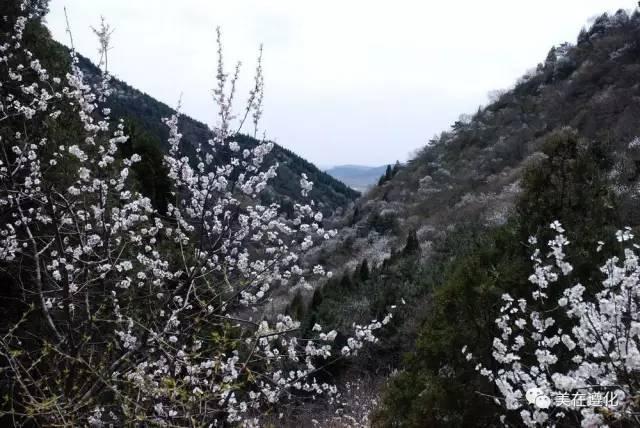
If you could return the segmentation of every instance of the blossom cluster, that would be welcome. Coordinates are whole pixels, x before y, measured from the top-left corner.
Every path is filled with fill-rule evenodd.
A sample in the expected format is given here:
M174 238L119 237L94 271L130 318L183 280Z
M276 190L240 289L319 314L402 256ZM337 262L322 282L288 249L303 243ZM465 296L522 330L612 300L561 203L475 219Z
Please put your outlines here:
M502 295L503 305L496 323L501 334L494 338L492 355L496 369L491 370L478 363L475 369L495 383L503 397L498 400L507 410L517 412L521 421L527 426L555 426L567 418L577 418L584 427L601 426L616 420L634 421L638 409L636 398L640 390L637 378L640 368L640 268L638 250L640 246L634 243L632 229L619 230L615 236L622 249L620 255L609 258L600 268L602 276L599 290L590 290L573 276L573 266L566 260L565 249L569 244L561 224L556 221L550 225L556 236L548 242L548 252L543 255L540 249L535 249L532 256L534 271L528 280L533 286L530 299L513 297L509 294ZM615 405L574 406L527 403L527 392L534 390L545 396L585 396L603 391L616 397ZM469 360L474 360L474 356L464 347L463 352ZM604 243L599 242L596 252L602 251ZM536 238L530 238L530 244L537 245Z
M167 212L157 212L150 199L135 190L132 171L143 158L137 154L123 156L121 147L129 140L123 123L114 119L105 103L112 94L107 58L111 29L104 23L95 31L100 43L102 76L96 83L86 78L72 51L71 69L65 78L53 77L21 42L29 20L39 20L41 12L28 0L24 0L13 30L0 39L0 121L3 127L0 136L0 215L5 221L0 227L0 265L16 278L17 295L21 295L21 317L0 335L0 353L13 379L12 409L21 409L44 425L120 425L132 420L160 425L237 423L257 426L260 416L299 396L337 395L337 386L318 381L317 373L334 353L333 342L338 334L315 325L312 338L299 338L299 320L270 312L267 303L276 287L304 285L310 276L331 276L320 266L305 266L304 255L312 247L336 234L322 226L323 216L312 202L295 204L293 217L287 218L277 204L265 206L256 201L277 173L277 165L265 165L274 144L264 141L250 147L239 142L234 124L233 103L239 66L230 79L223 66L221 45L214 100L218 108L218 121L208 141L186 147L179 129L179 113L167 119L169 150L164 160L173 189ZM366 326L354 326L354 334L339 355L354 355L367 342L376 342L374 332L388 322L391 316ZM261 113L263 82L260 63L244 116L252 115L256 129ZM300 179L302 201L314 186L304 174ZM61 382L59 371L68 375Z

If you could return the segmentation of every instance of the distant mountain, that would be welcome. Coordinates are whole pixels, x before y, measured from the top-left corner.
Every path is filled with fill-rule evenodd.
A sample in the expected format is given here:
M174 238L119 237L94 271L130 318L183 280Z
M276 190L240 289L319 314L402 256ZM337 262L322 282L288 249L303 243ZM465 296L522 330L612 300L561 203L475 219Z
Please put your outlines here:
M346 184L357 191L364 192L377 183L380 177L384 174L387 167L387 165L371 167L373 166L353 165L338 165L325 170L326 173Z
M299 180L303 172L315 184L309 196L327 216L338 209L344 209L360 196L359 192L339 181L291 151L275 143L274 148L266 160L266 164L279 163L278 175L270 181L270 185L262 194L263 203L276 202L289 207L292 203L301 202ZM161 120L174 114L174 109L118 79L112 79L114 94L106 101L113 113L113 117L121 118L134 124L156 139L165 151L167 147L168 130ZM208 141L213 136L207 125L183 114L180 121L180 128L187 151L192 150L200 143ZM89 59L79 56L79 64L88 79L97 79L101 72ZM250 136L242 135L239 141L250 146L255 145L259 142ZM60 49L66 50L65 46L59 45Z

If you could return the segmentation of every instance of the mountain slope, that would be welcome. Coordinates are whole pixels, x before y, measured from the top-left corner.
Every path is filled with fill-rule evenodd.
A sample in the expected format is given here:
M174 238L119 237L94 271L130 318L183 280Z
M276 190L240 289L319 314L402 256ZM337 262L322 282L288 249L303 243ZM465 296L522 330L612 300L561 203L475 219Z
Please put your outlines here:
M349 245L349 262L353 265L364 257L379 263L395 249L402 247L409 231L416 230L421 245L427 252L430 245L464 223L483 227L499 225L505 222L519 192L519 181L525 167L543 156L539 150L548 136L564 127L571 127L587 140L596 141L616 159L610 173L616 177L620 191L637 185L634 181L640 172L640 159L629 143L640 133L640 15L637 11L631 16L621 11L612 16L604 15L596 20L590 29L581 31L576 45L566 44L551 49L545 61L519 80L511 90L504 92L487 106L477 111L468 122L458 122L424 148L391 180L375 188L362 198L337 227L343 227L339 242L334 243L336 249ZM343 266L346 260L339 260L333 266ZM627 204L633 205L637 200L628 199Z
M640 224L640 143L636 137L640 135L640 12L630 15L620 12L612 16L602 15L589 30L582 31L575 45L564 44L551 50L544 62L487 106L478 110L469 121L455 123L450 129L434 139L388 181L368 192L334 225L340 232L337 237L315 253L316 261L323 263L337 274L338 282L318 285L322 292L336 296L309 316L321 324L327 320L339 319L339 324L346 326L380 316L381 309L404 298L410 306L402 312L409 314L392 346L388 346L390 360L397 362L401 353L411 350L416 329L431 299L431 286L444 276L443 266L480 234L505 225L515 212L515 202L521 196L523 174L530 167L549 157L543 147L554 135L572 133L588 143L603 167L599 174L607 176L617 200L616 212L624 226ZM365 259L376 271L375 279L356 286L353 280ZM409 241L420 245L406 256ZM392 264L395 275L385 268Z
M620 13L598 17L591 28L582 31L575 45L566 44L553 48L542 63L465 122L458 122L427 145L391 179L372 189L335 226L341 230L338 238L317 252L317 258L339 274L316 288L307 308L306 326L333 324L342 332L347 326L383 317L390 306L405 304L394 315L394 322L372 355L363 357L356 366L373 376L383 376L399 367L399 374L391 377L373 426L497 426L496 415L504 412L482 394L501 397L459 352L465 346L487 366L491 364L492 339L503 293L529 292L532 286L527 280L532 271L528 236L537 235L545 242L550 221L562 220L575 253L582 261L576 271L592 267L583 284L594 286L601 262L592 254L599 240L613 239L615 230L629 225L637 235L640 213L640 13ZM336 375L348 379L351 374L348 369ZM520 426L517 418L508 425Z
M278 175L270 181L270 185L261 197L265 203L276 202L286 205L300 201L300 189L299 182L301 174L306 174L310 181L314 182L314 188L309 195L322 210L327 215L347 207L359 196L358 192L319 169L314 165L282 146L274 143L274 148L266 160L266 164L279 163ZM133 122L158 141L167 149L168 130L161 120L174 114L175 110L165 104L117 79L112 79L114 94L106 101L113 112L113 116ZM211 139L212 134L207 125L183 114L180 123L180 131L183 135L183 142L189 147L194 148L199 143L205 142ZM79 64L88 79L97 79L101 71L87 58L79 56ZM244 135L240 137L243 143L252 146L257 144L257 139Z

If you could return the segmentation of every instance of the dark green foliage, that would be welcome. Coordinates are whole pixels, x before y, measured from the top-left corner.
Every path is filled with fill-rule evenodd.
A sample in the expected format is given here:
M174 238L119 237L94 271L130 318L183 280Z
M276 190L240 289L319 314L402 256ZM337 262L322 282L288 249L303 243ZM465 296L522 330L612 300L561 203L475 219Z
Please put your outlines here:
M396 161L396 162L392 169L391 165L387 165L384 175L381 176L378 182L378 186L382 186L385 183L389 181L400 171L401 167L399 161Z
M390 165L387 165L386 172L385 170L384 180L385 182L390 180L392 177L392 170Z
M401 166L399 162L400 161L396 161L393 168L391 172L391 176L393 177L400 171L401 167Z
M373 230L381 234L395 231L398 227L398 223L397 218L393 213L382 213L382 214L376 211L369 215L368 220L368 229Z
M600 143L588 144L585 140L578 137L575 131L561 131L550 136L542 147L542 152L547 156L526 171L523 181L524 192L517 206L520 217L524 219L529 226L522 231L528 236L537 233L539 225L546 226L555 219L562 219L566 229L571 229L586 224L613 223L617 218L612 193L606 179L607 172L611 168L610 151ZM585 218L585 214L591 217Z
M343 290L347 291L353 288L353 283L351 279L351 275L347 274L349 273L344 273L341 280L339 285Z
M624 218L618 207L618 203L612 189L612 184L607 177L611 168L610 153L603 144L597 142L589 143L572 131L561 131L549 137L543 147L543 152L547 157L531 166L523 176L523 192L517 204L517 213L520 223L520 240L525 243L529 236L537 236L540 242L545 242L552 237L549 225L553 220L559 220L566 231L566 236L572 244L566 250L568 257L572 262L575 274L581 278L592 278L594 284L599 283L598 279L600 274L598 268L604 260L604 254L594 255L593 249L597 247L599 240L611 244L617 229L633 223L633 218ZM582 284L589 287L589 283Z
M360 219L361 214L360 210L358 206L356 206L353 211L353 212L350 223L348 224L351 226L355 225Z
M459 350L465 345L487 364L490 357L491 340L493 336L495 314L500 304L500 295L508 288L516 287L527 277L528 265L525 250L517 241L517 231L513 225L508 225L477 240L473 247L457 257L454 262L447 263L441 283L437 285L427 310L427 319L421 327L415 349L405 361L404 370L388 384L384 397L384 402L376 416L378 426L402 426L411 427L434 426L452 427L461 426L487 426L494 418L498 410L491 402L478 395L476 391L491 393L493 389L474 371L474 366L466 361Z
M47 10L48 1L44 0L30 3L30 9L24 12L19 9L20 0L3 0L0 4L0 32L13 34L13 28L16 17L28 13L34 13L34 19L28 21L23 36L23 45L41 60L41 65L53 74L57 73L63 75L67 72L70 62L65 49L52 40L46 27L42 25L41 18ZM27 308L18 302L25 301L17 295L23 291L20 283L25 273L33 269L29 262L17 268L2 269L0 273L0 309L6 314L5 319L15 321ZM76 113L62 103L60 107L61 114L59 122L52 120L33 124L28 132L37 135L47 135L52 147L62 144L70 144L78 136L79 124ZM44 173L45 180L44 185L61 182L61 187L71 184L73 174L78 170L75 165L60 162L54 173L47 169ZM21 117L9 117L3 118L0 128L0 140L4 143L14 140L16 131L23 133L27 131ZM40 83L35 72L32 76L26 75L21 83L27 86L35 82ZM32 60L18 50L16 53L26 65ZM0 223L4 225L15 220L7 216L0 216ZM4 84L0 89L3 99L11 89ZM42 326L38 323L32 327L34 336Z
M358 270L359 276L359 281L364 282L366 282L369 278L370 274L369 270L368 261L364 259L361 264Z
M406 358L403 371L389 382L384 395L384 400L376 415L376 423L380 426L404 426L408 427L439 426L447 427L492 426L500 409L482 394L499 395L495 388L474 370L475 364L465 360L460 350L464 345L486 367L492 367L492 339L496 332L494 321L499 313L500 297L505 291L516 298L530 294L529 275L531 271L530 249L526 239L531 234L537 234L542 242L550 238L549 223L558 219L569 233L571 244L567 249L568 256L580 278L593 278L594 285L599 277L598 268L606 256L593 253L598 240L609 241L617 227L616 202L606 177L610 164L597 143L589 144L571 131L562 131L551 136L544 144L545 158L531 166L524 175L522 194L517 204L517 212L506 225L480 235L473 244L454 253L456 257L447 259L442 277L436 284L424 324L420 328L414 351ZM550 289L550 299L559 297ZM590 282L583 284L589 288Z
M378 181L378 186L382 186L387 180L388 182L387 177L388 175L385 171L385 174L381 176L380 177ZM387 166L387 173L389 170L389 166Z
M412 255L416 254L420 252L420 245L418 240L417 235L415 230L411 230L408 235L405 247L404 246L403 253L406 255Z
M314 290L314 291L311 302L310 309L312 311L318 308L322 302L323 300L323 296L322 289L323 288L319 287Z
M380 178L378 182L378 186L382 186L385 183L389 181L392 177L392 170L390 165L387 165L385 172Z
M161 150L161 144L159 140L147 133L134 121L131 120L126 122L125 132L129 136L129 140L123 145L119 153L124 157L129 157L135 153L141 156L141 160L133 165L131 169L135 175L136 182L139 186L139 191L144 195L150 198L153 205L160 213L166 213L172 187L168 174L168 170L163 162L163 154Z

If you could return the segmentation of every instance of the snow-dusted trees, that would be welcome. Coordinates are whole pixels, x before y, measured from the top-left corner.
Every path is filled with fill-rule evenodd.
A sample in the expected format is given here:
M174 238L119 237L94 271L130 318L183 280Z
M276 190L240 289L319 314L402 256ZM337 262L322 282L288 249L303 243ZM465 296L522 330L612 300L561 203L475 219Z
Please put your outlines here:
M553 222L551 226L556 236L548 242L548 252L535 249L531 258L535 269L528 279L532 285L531 298L514 298L509 293L502 296L503 304L496 322L500 335L493 339L493 353L494 367L490 369L479 364L475 368L495 383L502 395L499 401L508 410L517 412L522 422L528 426L550 426L581 423L584 427L601 426L616 421L625 420L635 424L639 423L637 398L640 390L640 268L637 244L633 243L633 235L629 228L616 232L616 240L621 247L619 254L607 259L600 269L599 289L593 289L592 278L574 278L572 266L565 256L565 247L570 245L559 222ZM469 360L475 358L464 347L463 351ZM605 243L600 243L594 252L601 252ZM535 247L538 241L531 237L530 244Z
M178 426L202 426L224 421L254 425L262 412L277 411L277 403L292 399L298 391L306 396L337 393L335 386L315 381L316 366L331 355L335 332L322 332L320 326L313 326L314 338L303 340L296 335L299 323L287 316L269 313L264 306L275 286L304 285L306 275L327 275L321 266L305 268L300 258L313 244L334 234L321 228L322 215L311 204L295 206L293 218L284 218L277 205L263 206L254 201L277 171L277 165L263 165L272 143L243 148L233 137L248 116L256 128L260 117L263 85L260 66L245 109L236 121L233 110L239 67L231 77L225 71L220 47L215 98L219 113L212 139L189 151L182 147L178 114L167 119L170 149L165 162L174 191L167 212L157 212L148 198L132 190L131 167L142 158L137 154L124 157L119 149L127 140L122 123L115 122L105 104L111 92L106 67L110 30L105 24L95 30L100 42L104 72L101 81L89 84L74 59L66 78L53 77L22 43L26 26L42 12L25 0L11 31L0 35L0 125L0 267L6 280L5 305L12 308L0 334L0 352L6 398L1 411L17 425L33 421L43 425L121 425L128 422ZM376 341L371 332L382 325L377 322L358 327L341 354L356 353L365 341ZM302 195L306 195L313 185L303 176L300 181Z

